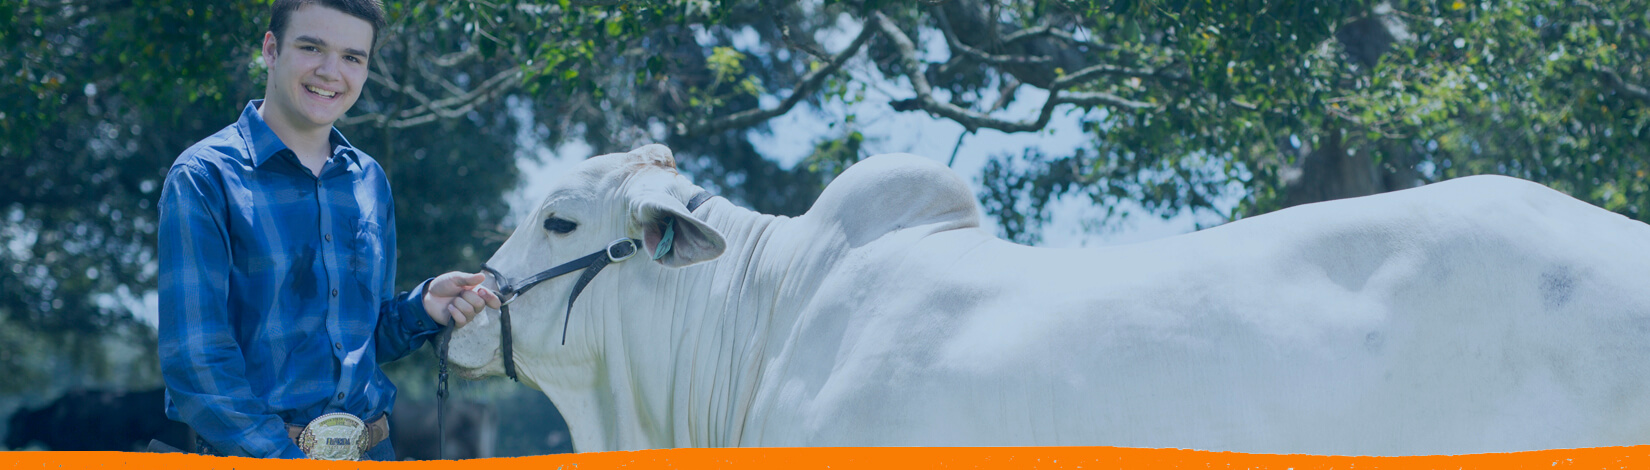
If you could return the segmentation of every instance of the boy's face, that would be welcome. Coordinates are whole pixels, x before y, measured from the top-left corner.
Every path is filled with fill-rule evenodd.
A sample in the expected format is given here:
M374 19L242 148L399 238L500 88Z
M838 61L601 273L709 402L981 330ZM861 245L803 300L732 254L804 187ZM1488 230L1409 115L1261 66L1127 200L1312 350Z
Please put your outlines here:
M291 12L282 41L277 41L273 33L266 33L262 51L270 69L265 106L274 106L292 125L304 128L331 127L357 100L368 73L367 63L373 42L373 27L366 21L328 7L310 4Z

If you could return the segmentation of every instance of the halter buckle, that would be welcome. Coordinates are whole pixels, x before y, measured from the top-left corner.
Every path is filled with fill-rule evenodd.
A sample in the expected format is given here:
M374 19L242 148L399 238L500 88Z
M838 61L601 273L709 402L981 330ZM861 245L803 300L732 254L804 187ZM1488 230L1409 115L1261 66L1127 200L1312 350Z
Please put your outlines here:
M610 243L605 250L610 261L615 263L623 261L633 256L640 251L634 239L626 238L621 238Z
M503 275L499 272L483 263L481 267L483 272L493 277L495 284L495 293L501 297L501 307L514 301L520 294L513 286L509 285Z
M512 293L502 295L508 298L501 299L500 306L508 305L518 298L519 298L519 293L512 292Z

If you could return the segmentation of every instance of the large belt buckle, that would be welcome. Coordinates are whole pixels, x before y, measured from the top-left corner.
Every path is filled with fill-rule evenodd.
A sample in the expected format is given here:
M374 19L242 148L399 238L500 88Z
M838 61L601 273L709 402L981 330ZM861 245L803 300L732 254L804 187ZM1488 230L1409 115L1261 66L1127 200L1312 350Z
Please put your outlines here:
M309 423L303 430L298 439L298 445L309 458L320 460L360 460L366 437L366 425L361 419L347 413L330 413L319 417Z

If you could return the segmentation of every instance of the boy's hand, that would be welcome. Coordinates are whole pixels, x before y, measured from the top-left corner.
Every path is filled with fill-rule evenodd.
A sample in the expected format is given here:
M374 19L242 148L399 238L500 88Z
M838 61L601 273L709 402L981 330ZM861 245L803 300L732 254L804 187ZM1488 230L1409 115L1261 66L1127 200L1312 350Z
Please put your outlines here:
M435 278L426 289L423 304L427 314L437 323L444 326L451 324L456 327L463 326L486 308L500 308L502 302L497 295L484 287L479 287L486 279L484 274L459 272L455 271L443 274Z

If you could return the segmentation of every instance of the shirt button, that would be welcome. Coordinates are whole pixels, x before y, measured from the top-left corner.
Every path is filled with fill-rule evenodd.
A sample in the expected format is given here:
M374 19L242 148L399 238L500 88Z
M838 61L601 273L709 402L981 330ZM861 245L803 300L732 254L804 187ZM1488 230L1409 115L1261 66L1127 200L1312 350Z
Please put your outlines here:
M335 288L331 290L331 296L336 297L338 296L338 290Z
M345 393L341 392L337 394L337 398L340 400L342 400L344 398L344 394Z
M330 242L332 239L331 235L329 234L327 234L323 237L326 242Z
M341 343L335 343L335 349L341 349Z

